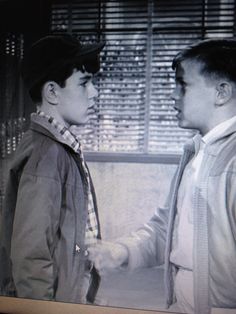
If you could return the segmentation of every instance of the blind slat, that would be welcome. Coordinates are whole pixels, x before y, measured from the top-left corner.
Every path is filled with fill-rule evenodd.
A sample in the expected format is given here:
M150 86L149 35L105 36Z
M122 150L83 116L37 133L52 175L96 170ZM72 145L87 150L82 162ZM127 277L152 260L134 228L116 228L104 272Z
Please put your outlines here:
M81 38L85 42L90 42L89 36L93 35L93 40L106 40L106 45L101 54L101 71L96 85L99 96L96 106L96 112L91 121L89 134L82 139L84 144L88 151L96 150L107 152L129 152L147 153L180 152L184 142L194 133L179 128L170 96L175 85L174 78L174 73L171 68L172 60L176 53L190 44L202 39L217 36L234 37L234 15L235 5L233 0L210 1L194 0L149 0L127 1L108 0L74 1L70 3L61 1L53 1L52 12L52 31L58 33L70 31ZM146 73L149 67L152 74ZM150 5L152 10L150 15Z

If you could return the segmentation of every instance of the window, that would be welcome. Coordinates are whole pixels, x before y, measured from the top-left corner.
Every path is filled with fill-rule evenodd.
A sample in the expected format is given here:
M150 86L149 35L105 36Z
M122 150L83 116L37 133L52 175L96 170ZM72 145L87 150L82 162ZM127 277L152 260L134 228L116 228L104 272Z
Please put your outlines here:
M0 213L1 211L4 195L3 196L6 183L6 171L8 164L8 159L15 150L24 133L25 125L25 119L23 116L23 105L22 82L18 74L19 59L22 57L23 51L23 35L5 34L6 35L1 34L0 41L1 50L0 57L0 64L1 68L0 75L1 80L0 93L1 106L0 107L1 112L0 117L0 174L1 172L0 181Z
M174 74L171 68L171 62L174 55L182 48L200 39L218 36L230 37L234 36L234 0L167 0L134 0L118 1L114 0L82 1L54 1L52 6L51 29L54 33L69 32L78 36L85 42L93 40L106 40L106 45L101 55L102 66L97 85L99 92L96 117L92 118L90 127L86 129L85 149L90 152L97 151L103 153L125 153L139 155L173 154L180 153L184 142L194 133L179 128L172 108L173 102L170 97L174 84Z

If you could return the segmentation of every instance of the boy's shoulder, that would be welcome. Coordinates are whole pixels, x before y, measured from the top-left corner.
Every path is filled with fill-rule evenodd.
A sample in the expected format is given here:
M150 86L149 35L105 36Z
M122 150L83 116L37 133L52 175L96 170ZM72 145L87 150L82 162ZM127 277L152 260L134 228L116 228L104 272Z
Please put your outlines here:
M236 153L235 155L236 149L236 133L233 133L222 141L223 142L219 145L217 154L215 160L214 164L212 166L211 174L214 175L218 175L224 172L235 172L236 174Z
M56 140L53 136L49 136L43 133L35 131L36 130L29 129L24 135L20 143L17 148L10 166L11 170L15 173L22 173L22 172L38 176L53 176L54 179L59 179L59 173L65 172L71 164L71 152L70 148Z

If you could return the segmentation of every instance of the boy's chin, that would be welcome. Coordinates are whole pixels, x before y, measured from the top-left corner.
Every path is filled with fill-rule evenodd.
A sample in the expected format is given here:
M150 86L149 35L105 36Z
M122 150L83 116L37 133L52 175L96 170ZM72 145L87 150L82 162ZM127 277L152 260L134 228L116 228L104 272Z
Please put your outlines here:
M187 123L188 122L184 120L180 120L178 121L178 125L180 128L187 129L192 129L192 127Z

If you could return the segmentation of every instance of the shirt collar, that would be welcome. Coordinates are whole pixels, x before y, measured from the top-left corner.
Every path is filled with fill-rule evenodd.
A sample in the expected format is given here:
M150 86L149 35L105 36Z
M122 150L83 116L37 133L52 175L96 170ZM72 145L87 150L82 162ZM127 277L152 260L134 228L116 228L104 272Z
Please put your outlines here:
M43 111L37 110L37 112L36 114L44 119L46 119L57 133L60 138L61 136L68 146L69 146L76 152L82 153L81 152L81 145L80 143L74 134L64 125L63 125L60 123L53 117L44 113Z
M195 155L198 153L202 145L202 137L200 133L198 133L191 139L193 140L194 148Z

